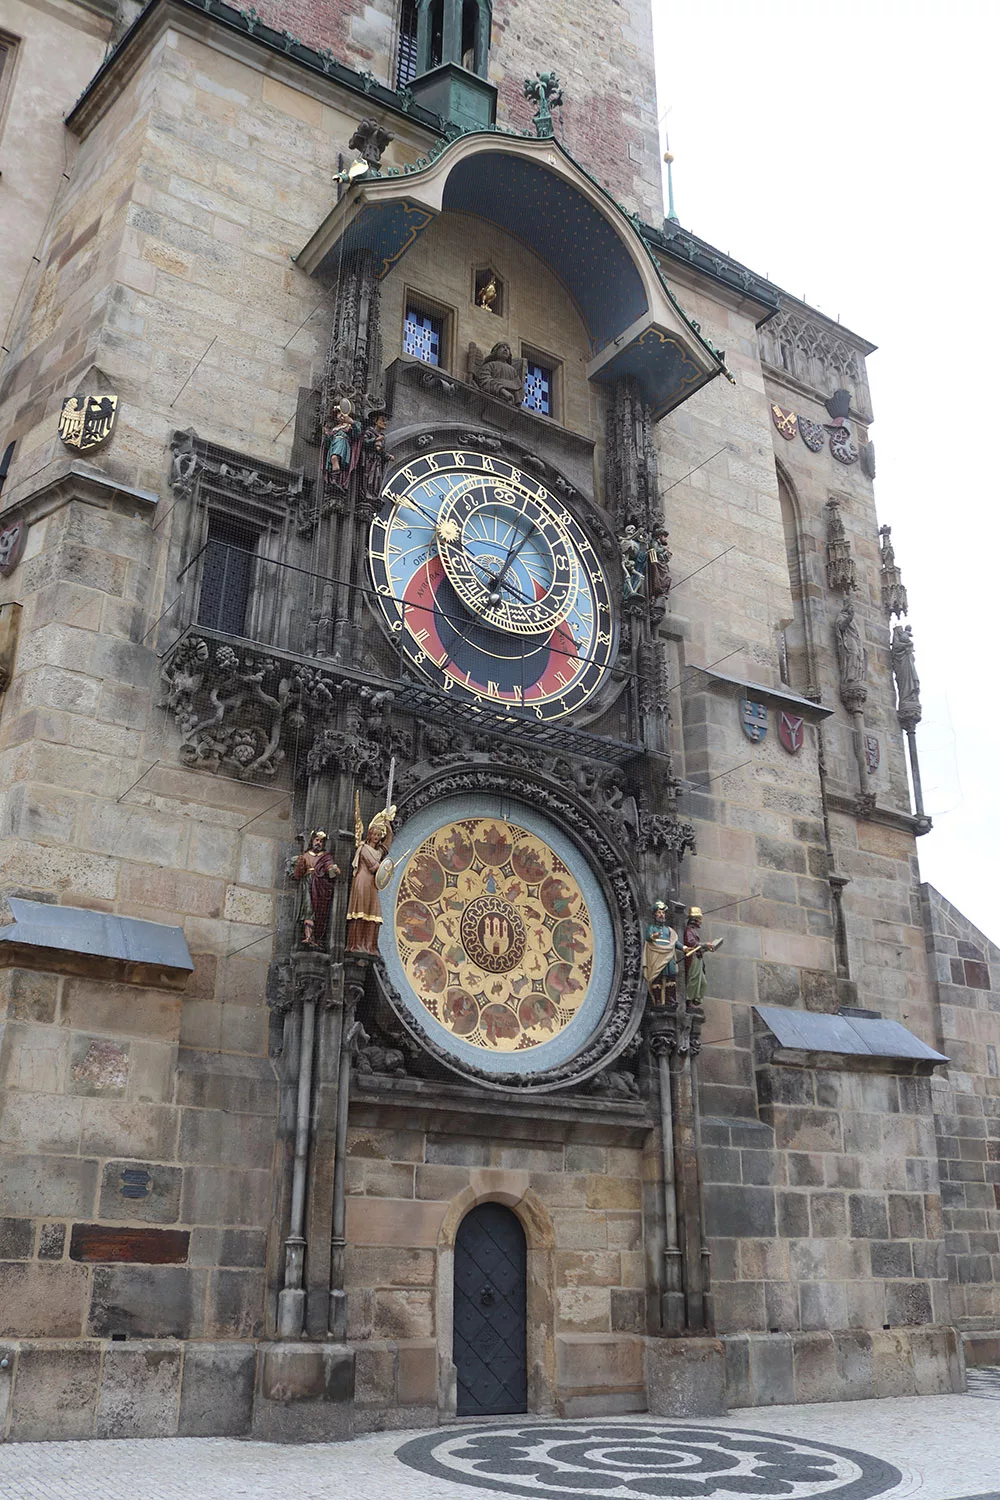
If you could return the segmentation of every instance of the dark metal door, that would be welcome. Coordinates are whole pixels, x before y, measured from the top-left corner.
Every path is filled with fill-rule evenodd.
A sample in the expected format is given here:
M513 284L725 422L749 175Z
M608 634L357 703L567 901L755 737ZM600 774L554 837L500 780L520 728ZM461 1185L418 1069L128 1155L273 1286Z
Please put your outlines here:
M459 1226L455 1250L454 1358L457 1369L457 1416L525 1413L527 1392L526 1369L526 1244L523 1229L514 1213L497 1203L484 1203L470 1211Z

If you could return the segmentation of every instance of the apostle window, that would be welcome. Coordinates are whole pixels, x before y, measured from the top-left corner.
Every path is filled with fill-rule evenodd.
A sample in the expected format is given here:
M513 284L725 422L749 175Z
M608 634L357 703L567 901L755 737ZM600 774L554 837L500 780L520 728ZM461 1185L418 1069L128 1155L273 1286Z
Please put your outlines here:
M526 371L522 405L528 409L549 416L554 415L554 368L537 362L528 354L526 361Z
M403 354L436 366L442 364L443 348L444 320L411 305L407 305L404 324L403 341Z

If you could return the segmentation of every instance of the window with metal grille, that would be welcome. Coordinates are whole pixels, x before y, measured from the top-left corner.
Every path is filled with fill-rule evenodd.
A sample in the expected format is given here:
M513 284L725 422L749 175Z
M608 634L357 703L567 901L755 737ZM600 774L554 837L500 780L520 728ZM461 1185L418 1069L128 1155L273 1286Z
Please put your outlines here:
M396 89L407 86L415 76L417 71L417 8L416 0L401 0L397 50Z
M198 614L198 623L210 629L239 637L245 633L247 611L252 591L256 558L257 531L227 514L209 514L208 536L203 558Z
M405 316L403 344L403 350L405 354L436 366L441 363L441 349L443 326L443 320L425 313L414 307L408 307Z
M522 406L547 415L551 415L553 376L552 370L529 359L527 365Z

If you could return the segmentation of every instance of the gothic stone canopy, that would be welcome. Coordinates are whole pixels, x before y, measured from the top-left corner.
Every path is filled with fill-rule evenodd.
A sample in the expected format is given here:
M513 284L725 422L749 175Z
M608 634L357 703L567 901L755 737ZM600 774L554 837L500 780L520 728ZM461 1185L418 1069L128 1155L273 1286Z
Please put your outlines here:
M387 275L440 213L475 215L513 236L536 254L565 287L579 313L592 349L587 378L605 385L634 375L657 420L721 372L722 364L676 304L631 220L554 139L537 140L494 132L470 132L457 139L425 164L364 178L342 197L296 259L306 272L334 279L343 254L369 248L377 258L380 276Z

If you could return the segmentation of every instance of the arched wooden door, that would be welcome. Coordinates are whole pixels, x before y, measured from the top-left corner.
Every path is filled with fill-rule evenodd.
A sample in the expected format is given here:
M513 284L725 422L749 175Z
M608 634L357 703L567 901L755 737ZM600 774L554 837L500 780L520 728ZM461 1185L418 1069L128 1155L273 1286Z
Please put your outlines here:
M515 1214L498 1203L484 1203L472 1209L460 1223L456 1239L454 1262L454 1361L457 1368L457 1416L521 1413L527 1410L526 1345L526 1243L523 1229Z

